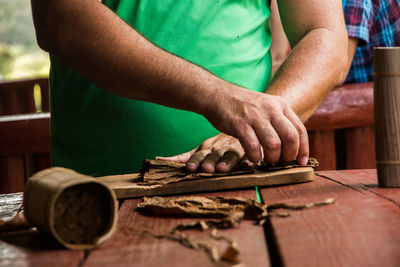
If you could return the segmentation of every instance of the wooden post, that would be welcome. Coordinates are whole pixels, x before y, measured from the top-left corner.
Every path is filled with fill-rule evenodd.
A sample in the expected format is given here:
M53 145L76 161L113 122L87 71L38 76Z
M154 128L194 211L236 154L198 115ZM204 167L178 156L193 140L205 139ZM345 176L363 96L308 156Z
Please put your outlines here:
M400 47L379 47L374 49L374 105L375 127L375 132L376 162L378 174L378 182L380 187L400 187Z

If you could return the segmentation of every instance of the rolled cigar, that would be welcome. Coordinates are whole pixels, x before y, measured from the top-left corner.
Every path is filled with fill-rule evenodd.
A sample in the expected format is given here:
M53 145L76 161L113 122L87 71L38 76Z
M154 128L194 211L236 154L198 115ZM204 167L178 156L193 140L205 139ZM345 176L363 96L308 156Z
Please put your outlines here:
M376 47L374 50L374 106L375 132L376 164L378 175L378 184L382 187L400 187L400 47Z

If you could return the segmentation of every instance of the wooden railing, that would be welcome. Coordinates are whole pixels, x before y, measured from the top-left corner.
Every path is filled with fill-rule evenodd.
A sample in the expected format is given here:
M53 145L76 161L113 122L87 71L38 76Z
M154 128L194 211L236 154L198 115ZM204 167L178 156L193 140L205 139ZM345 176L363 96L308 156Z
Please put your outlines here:
M375 168L374 126L373 109L373 83L364 83L362 84L351 84L336 88L330 93L323 103L305 124L309 133L310 147L310 154L318 159L320 163L319 170L323 170L336 169L337 165L342 166L347 169ZM337 152L342 151L342 153Z
M8 82L0 82L0 193L6 193L22 191L26 177L30 177L35 172L50 166L49 145L50 136L49 125L49 87L47 78ZM40 94L41 111L45 111L48 113L40 114L35 104L34 95L34 89L36 85L40 90Z
M309 133L310 155L317 158L320 163L319 170L336 169L338 165L348 169L367 168L375 168L374 132L373 127L373 87L371 83L342 86L333 90L318 109L305 124ZM5 193L22 191L25 179L35 172L50 166L49 149L50 144L49 113L25 114L36 112L33 99L33 85L40 84L42 94L42 109L48 112L48 84L47 79L39 79L7 83L0 83L0 116L0 138L0 193ZM11 114L24 114L26 115L10 115Z

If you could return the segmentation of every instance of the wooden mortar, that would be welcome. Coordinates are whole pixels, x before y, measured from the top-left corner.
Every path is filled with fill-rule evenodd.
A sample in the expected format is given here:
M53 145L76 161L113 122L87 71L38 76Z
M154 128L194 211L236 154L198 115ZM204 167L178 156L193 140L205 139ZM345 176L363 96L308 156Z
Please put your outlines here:
M112 235L116 227L118 204L114 192L105 184L91 177L80 174L65 168L56 167L41 171L30 178L26 183L23 203L25 216L27 220L41 231L54 237L64 246L71 249L87 249L95 247L103 242Z
M382 187L400 187L400 47L378 47L374 49L374 106L375 128L376 163L378 175L378 184Z

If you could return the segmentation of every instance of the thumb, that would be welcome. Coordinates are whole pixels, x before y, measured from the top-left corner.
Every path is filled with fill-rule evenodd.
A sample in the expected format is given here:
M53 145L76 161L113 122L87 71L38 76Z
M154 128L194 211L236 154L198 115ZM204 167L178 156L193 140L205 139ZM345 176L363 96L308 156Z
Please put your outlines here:
M186 163L197 150L199 148L196 148L192 150L188 152L187 152L174 156L168 157L156 156L156 160L166 161L170 161L178 163Z

